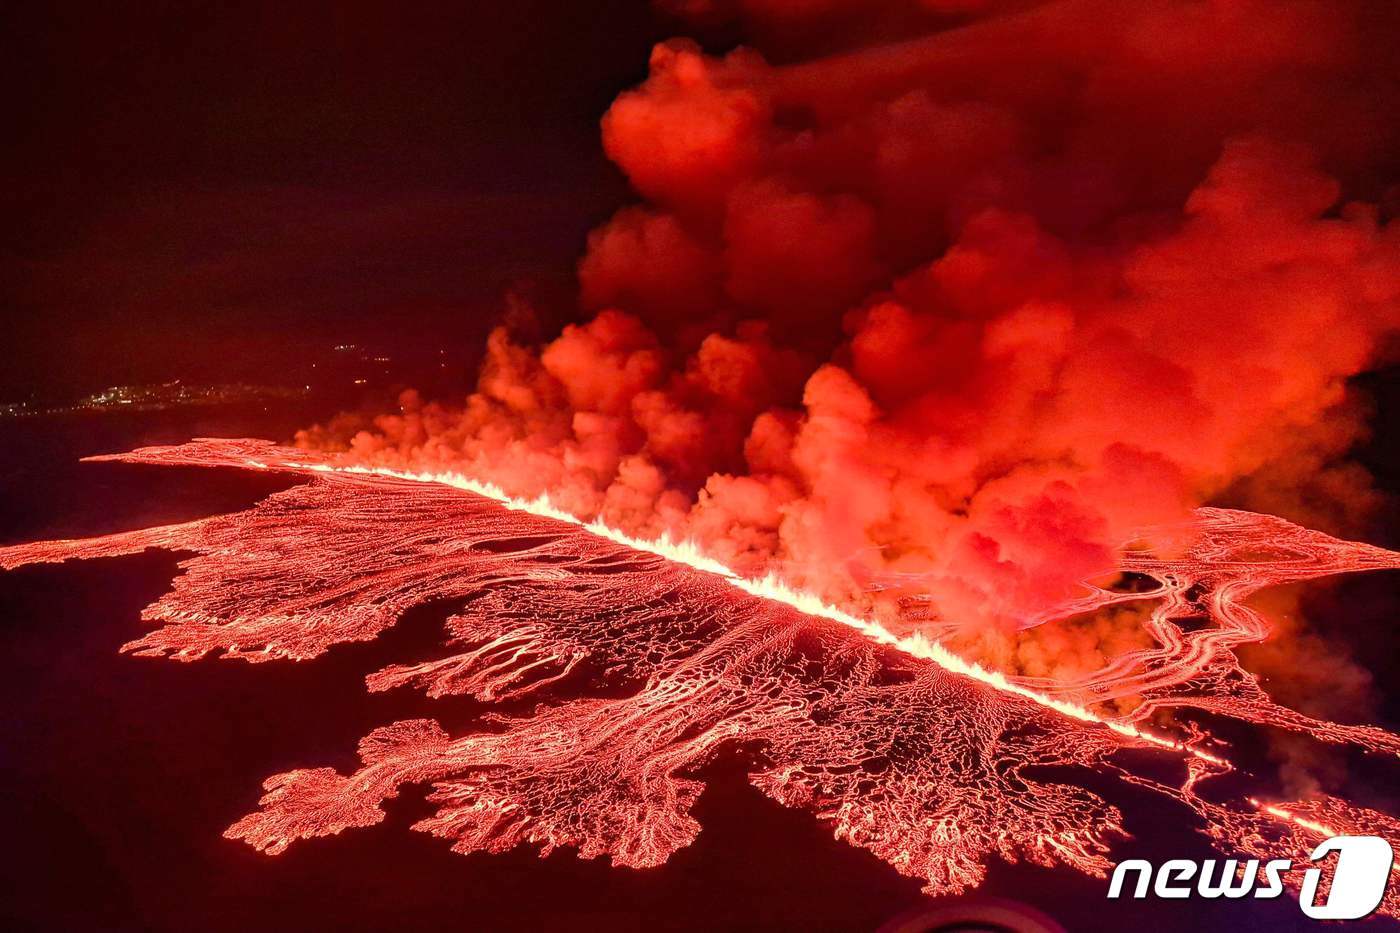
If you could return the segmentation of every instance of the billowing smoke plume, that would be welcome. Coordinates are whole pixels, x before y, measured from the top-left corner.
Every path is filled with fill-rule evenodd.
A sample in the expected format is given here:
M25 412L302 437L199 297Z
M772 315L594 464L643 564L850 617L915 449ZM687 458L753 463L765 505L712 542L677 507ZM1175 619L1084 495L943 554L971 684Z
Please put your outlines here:
M1400 225L1385 222L1386 153L1397 151L1393 19L1386 5L1339 2L863 2L848 0L684 0L669 7L708 26L731 18L746 23L761 47L713 57L685 39L657 46L647 81L618 98L602 121L603 146L643 198L592 233L578 271L585 321L536 346L503 326L491 335L477 391L462 404L425 404L409 393L400 412L364 424L349 416L299 438L313 447L348 442L350 456L369 463L458 469L640 534L689 536L740 570L771 568L830 597L917 596L928 625L1027 627L1067 600L1138 529L1212 500L1270 510L1327 527L1342 525L1371 502L1364 472L1340 460L1364 432L1364 403L1348 395L1347 378L1374 365L1384 336L1400 322Z

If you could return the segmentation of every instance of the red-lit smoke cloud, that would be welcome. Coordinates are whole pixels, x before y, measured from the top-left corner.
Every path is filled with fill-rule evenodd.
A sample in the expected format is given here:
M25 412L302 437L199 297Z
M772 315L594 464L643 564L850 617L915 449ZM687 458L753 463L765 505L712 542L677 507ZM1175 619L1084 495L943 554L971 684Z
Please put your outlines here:
M736 17L773 42L775 65L749 48L714 57L685 39L657 46L647 81L618 98L602 121L604 147L643 198L592 233L578 271L585 320L540 346L519 344L505 326L491 335L478 389L464 404L426 404L409 394L401 411L365 425L349 416L299 438L314 447L349 441L350 457L379 464L458 469L637 533L690 536L739 569L776 568L796 583L842 599L871 591L927 594L930 619L1013 628L1035 623L1103 567L1133 530L1218 498L1336 527L1370 502L1364 472L1339 460L1364 431L1363 411L1345 381L1375 363L1381 339L1400 322L1400 228L1380 214L1398 120L1392 19L1382 5L1339 2L854 3L849 0L719 0L670 5L707 22ZM855 22L848 48L830 49L834 22Z

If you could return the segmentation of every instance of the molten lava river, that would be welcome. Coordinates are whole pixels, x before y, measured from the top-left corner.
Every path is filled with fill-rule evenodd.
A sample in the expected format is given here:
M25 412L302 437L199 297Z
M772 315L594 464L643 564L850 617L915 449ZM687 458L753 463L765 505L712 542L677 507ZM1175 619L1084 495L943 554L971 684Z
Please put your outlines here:
M204 440L96 459L290 472L307 480L239 513L100 537L0 547L0 567L136 553L150 547L191 553L171 591L144 612L158 627L123 650L191 662L211 654L253 662L310 660L339 643L374 639L408 609L431 600L456 599L441 656L389 666L366 677L368 690L410 689L513 703L464 734L450 734L433 718L392 722L363 737L354 773L313 766L270 776L258 810L232 823L226 834L275 855L296 841L379 823L382 803L406 785L429 784L435 812L413 827L443 837L459 852L565 847L630 868L659 865L701 831L690 812L703 786L694 771L718 756L744 755L755 787L786 806L809 809L842 839L872 852L937 895L975 888L992 856L1105 875L1110 843L1124 835L1121 811L1093 791L1044 777L1089 772L1160 795L1195 819L1222 854L1236 859L1298 858L1324 837L1345 832L1400 837L1400 821L1328 796L1270 802L1208 790L1233 769L1221 742L1170 714L1188 708L1394 756L1400 739L1380 729L1321 722L1275 704L1235 658L1234 647L1266 638L1269 626L1245 599L1263 587L1352 571L1400 567L1400 553L1334 539L1266 515L1202 508L1191 527L1156 531L1185 542L1178 556L1125 549L1118 570L1156 583L1129 593L1095 587L1069 611L1081 613L1128 600L1155 599L1148 627L1154 646L1117 657L1093 676L1072 684L1012 678L969 663L919 635L904 635L768 580L743 579L690 547L630 539L603 526L582 524L541 501L519 502L461 476L404 474L340 466L318 455L251 440ZM1391 892L1380 910L1400 915L1400 897Z

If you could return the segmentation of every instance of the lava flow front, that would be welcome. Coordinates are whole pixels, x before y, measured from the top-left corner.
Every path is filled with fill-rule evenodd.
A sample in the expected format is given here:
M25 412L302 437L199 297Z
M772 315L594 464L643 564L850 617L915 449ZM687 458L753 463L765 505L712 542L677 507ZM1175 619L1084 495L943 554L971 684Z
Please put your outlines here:
M1263 586L1348 571L1400 567L1400 554L1341 541L1254 513L1202 509L1177 559L1130 551L1119 567L1158 580L1158 606L1148 625L1156 647L1119 657L1091 682L1056 685L1006 677L969 663L921 637L907 637L769 581L743 579L691 548L638 540L572 519L543 502L513 501L463 477L402 475L337 467L308 453L262 442L208 440L97 459L274 470L305 474L307 482L270 496L249 511L94 538L0 548L0 567L134 553L150 547L191 552L171 592L145 610L160 627L124 647L135 654L194 661L212 653L253 662L311 659L340 643L373 639L410 607L449 598L462 606L446 623L448 653L375 670L365 679L371 692L411 686L433 697L467 695L482 701L533 700L532 709L482 717L474 731L452 736L431 718L390 723L360 741L361 768L349 776L321 766L269 777L261 809L235 822L226 834L273 854L297 840L379 823L382 803L408 784L431 784L436 813L414 826L450 840L454 850L500 852L528 842L547 852L562 846L631 867L659 865L701 831L690 811L703 786L694 769L718 757L744 752L754 785L784 805L811 809L842 839L867 849L938 894L978 885L992 856L1104 875L1111 841L1124 835L1122 813L1094 791L1038 777L1039 766L1084 769L1154 791L1186 807L1225 854L1250 858L1295 857L1333 831L1400 834L1393 818L1325 796L1299 802L1211 799L1201 783L1232 768L1200 729L1178 737L1145 722L1156 710L1189 707L1395 755L1400 739L1381 730L1319 722L1275 705L1239 665L1231 648L1266 636L1268 626L1242 600ZM1093 588L1074 612L1124 599L1124 594ZM1111 699L1140 696L1130 715L1108 713ZM1181 626L1178 619L1207 612L1206 626ZM1400 912L1393 894L1381 910Z

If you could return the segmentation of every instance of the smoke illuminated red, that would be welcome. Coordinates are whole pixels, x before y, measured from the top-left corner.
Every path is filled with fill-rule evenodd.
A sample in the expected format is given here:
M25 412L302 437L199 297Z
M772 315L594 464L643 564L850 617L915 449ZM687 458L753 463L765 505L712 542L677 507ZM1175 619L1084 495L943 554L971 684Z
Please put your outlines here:
M583 306L597 315L544 340L517 318L491 335L476 392L460 404L405 395L399 413L343 417L298 437L303 446L342 453L342 463L467 474L639 536L689 538L743 572L769 572L832 601L923 599L922 629L937 638L1021 629L1055 613L1136 529L1189 518L1193 507L1222 503L1266 511L1334 532L1354 529L1376 499L1364 470L1344 458L1365 431L1365 405L1346 381L1371 366L1400 320L1400 227L1384 218L1379 185L1398 125L1365 3L1052 3L912 5L843 2L681 3L683 15L741 18L777 49L778 64L747 48L718 58L681 39L655 48L648 81L617 99L603 120L603 145L647 203L625 208L592 234L578 270ZM951 12L971 21L944 30Z
M690 547L638 539L569 518L545 502L521 502L461 476L405 476L336 467L299 451L254 441L202 441L101 459L305 473L308 482L273 495L249 511L85 540L48 542L0 548L0 567L133 553L151 547L192 552L173 590L145 612L162 626L125 646L132 653L192 661L212 653L253 662L315 658L336 644L374 638L413 605L447 597L463 603L446 624L448 655L391 665L366 677L370 691L404 687L499 702L528 697L539 705L485 718L469 732L451 736L434 720L397 721L364 737L355 774L311 767L269 777L260 810L234 823L227 834L275 854L296 840L378 823L381 803L406 785L431 784L436 813L414 827L447 838L458 852L501 851L529 842L545 852L563 846L632 867L660 864L701 830L689 810L703 788L693 769L722 755L752 761L752 783L782 804L811 809L845 838L943 894L976 886L992 856L1103 875L1110 843L1122 834L1122 813L1090 790L1033 776L1038 765L1091 769L1157 792L1193 811L1220 849L1259 858L1333 828L1391 832L1394 820L1331 798L1284 804L1213 800L1204 789L1232 767L1203 731L1145 725L1149 710L1171 707L1308 730L1323 739L1395 755L1400 739L1381 730L1318 722L1272 704L1238 663L1231 648L1269 635L1266 622L1243 602L1258 587L1345 572L1400 567L1400 554L1331 538L1271 517L1209 509L1172 533L1186 548L1177 558L1128 551L1118 567L1156 579L1160 606L1149 624L1157 648L1124 657L1089 684L1058 685L1008 678L967 663L917 635L906 637L770 581L742 578ZM1164 783L1119 754L1137 746L1176 760L1179 780ZM1126 717L1090 709L1129 690L1146 700ZM1109 604L1124 594L1088 587L1087 603ZM1210 625L1186 631L1180 620L1207 613Z

